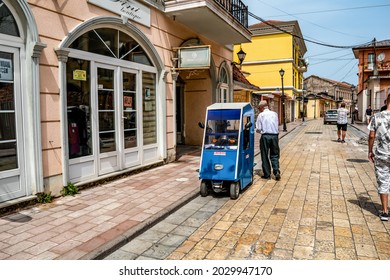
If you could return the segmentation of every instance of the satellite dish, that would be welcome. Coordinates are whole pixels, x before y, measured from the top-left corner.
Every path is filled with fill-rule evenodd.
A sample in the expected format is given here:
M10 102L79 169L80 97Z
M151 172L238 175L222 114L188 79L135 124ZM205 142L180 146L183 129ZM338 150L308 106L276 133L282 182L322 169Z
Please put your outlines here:
M385 54L384 53L380 53L377 58L379 62L383 62L383 61L385 58Z

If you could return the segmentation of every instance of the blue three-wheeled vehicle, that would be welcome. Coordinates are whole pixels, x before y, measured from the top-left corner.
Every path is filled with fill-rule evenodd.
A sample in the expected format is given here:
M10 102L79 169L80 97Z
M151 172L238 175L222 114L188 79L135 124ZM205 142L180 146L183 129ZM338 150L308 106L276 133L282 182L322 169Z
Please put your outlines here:
M254 157L254 110L249 103L215 103L207 108L205 123L198 123L204 130L204 135L199 173L199 178L201 179L200 192L201 196L207 196L211 190L216 193L229 191L231 199L238 199L240 191L253 183Z

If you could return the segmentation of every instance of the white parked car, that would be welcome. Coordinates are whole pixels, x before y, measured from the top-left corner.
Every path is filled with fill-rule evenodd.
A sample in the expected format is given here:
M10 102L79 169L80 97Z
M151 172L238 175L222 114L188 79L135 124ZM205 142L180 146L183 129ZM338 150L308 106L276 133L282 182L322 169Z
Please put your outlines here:
M324 124L333 123L337 124L337 118L338 116L337 109L330 109L326 111L324 115Z

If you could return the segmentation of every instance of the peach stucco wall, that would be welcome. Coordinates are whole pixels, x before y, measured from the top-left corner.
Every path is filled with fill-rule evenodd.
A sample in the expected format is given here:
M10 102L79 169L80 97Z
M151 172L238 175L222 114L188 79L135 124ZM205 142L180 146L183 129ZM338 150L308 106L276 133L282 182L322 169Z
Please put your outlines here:
M98 16L107 16L120 17L85 1L73 0L43 1L39 0L29 0L28 3L36 20L40 41L47 45L40 58L41 119L43 159L43 173L45 178L61 175L63 162L61 148L61 129L60 108L61 110L58 60L55 51L69 32L85 21ZM149 28L134 22L130 22L144 33L147 38L151 41L162 60L166 70L170 73L172 65L173 48L178 47L185 41L191 38L199 38L205 44L211 45L212 53L212 58L216 67L214 75L218 75L219 65L224 61L231 61L231 50L207 39L174 21L155 9L151 7L151 27ZM186 122L189 130L195 132L189 134L188 142L200 145L201 133L197 126L198 121L204 119L205 108L211 104L211 87L210 75L206 75L201 85L190 82L186 94ZM167 131L166 138L168 153L174 150L174 114L172 90L172 77L169 73L166 78L166 89Z

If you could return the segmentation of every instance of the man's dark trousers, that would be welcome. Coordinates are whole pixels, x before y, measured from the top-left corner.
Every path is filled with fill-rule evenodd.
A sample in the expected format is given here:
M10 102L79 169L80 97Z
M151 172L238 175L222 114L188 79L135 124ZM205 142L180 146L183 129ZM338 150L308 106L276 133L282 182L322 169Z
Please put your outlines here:
M262 168L264 177L270 177L271 173L271 164L272 166L273 174L280 172L279 167L279 160L280 154L278 134L262 134L260 141L260 149L262 164Z

